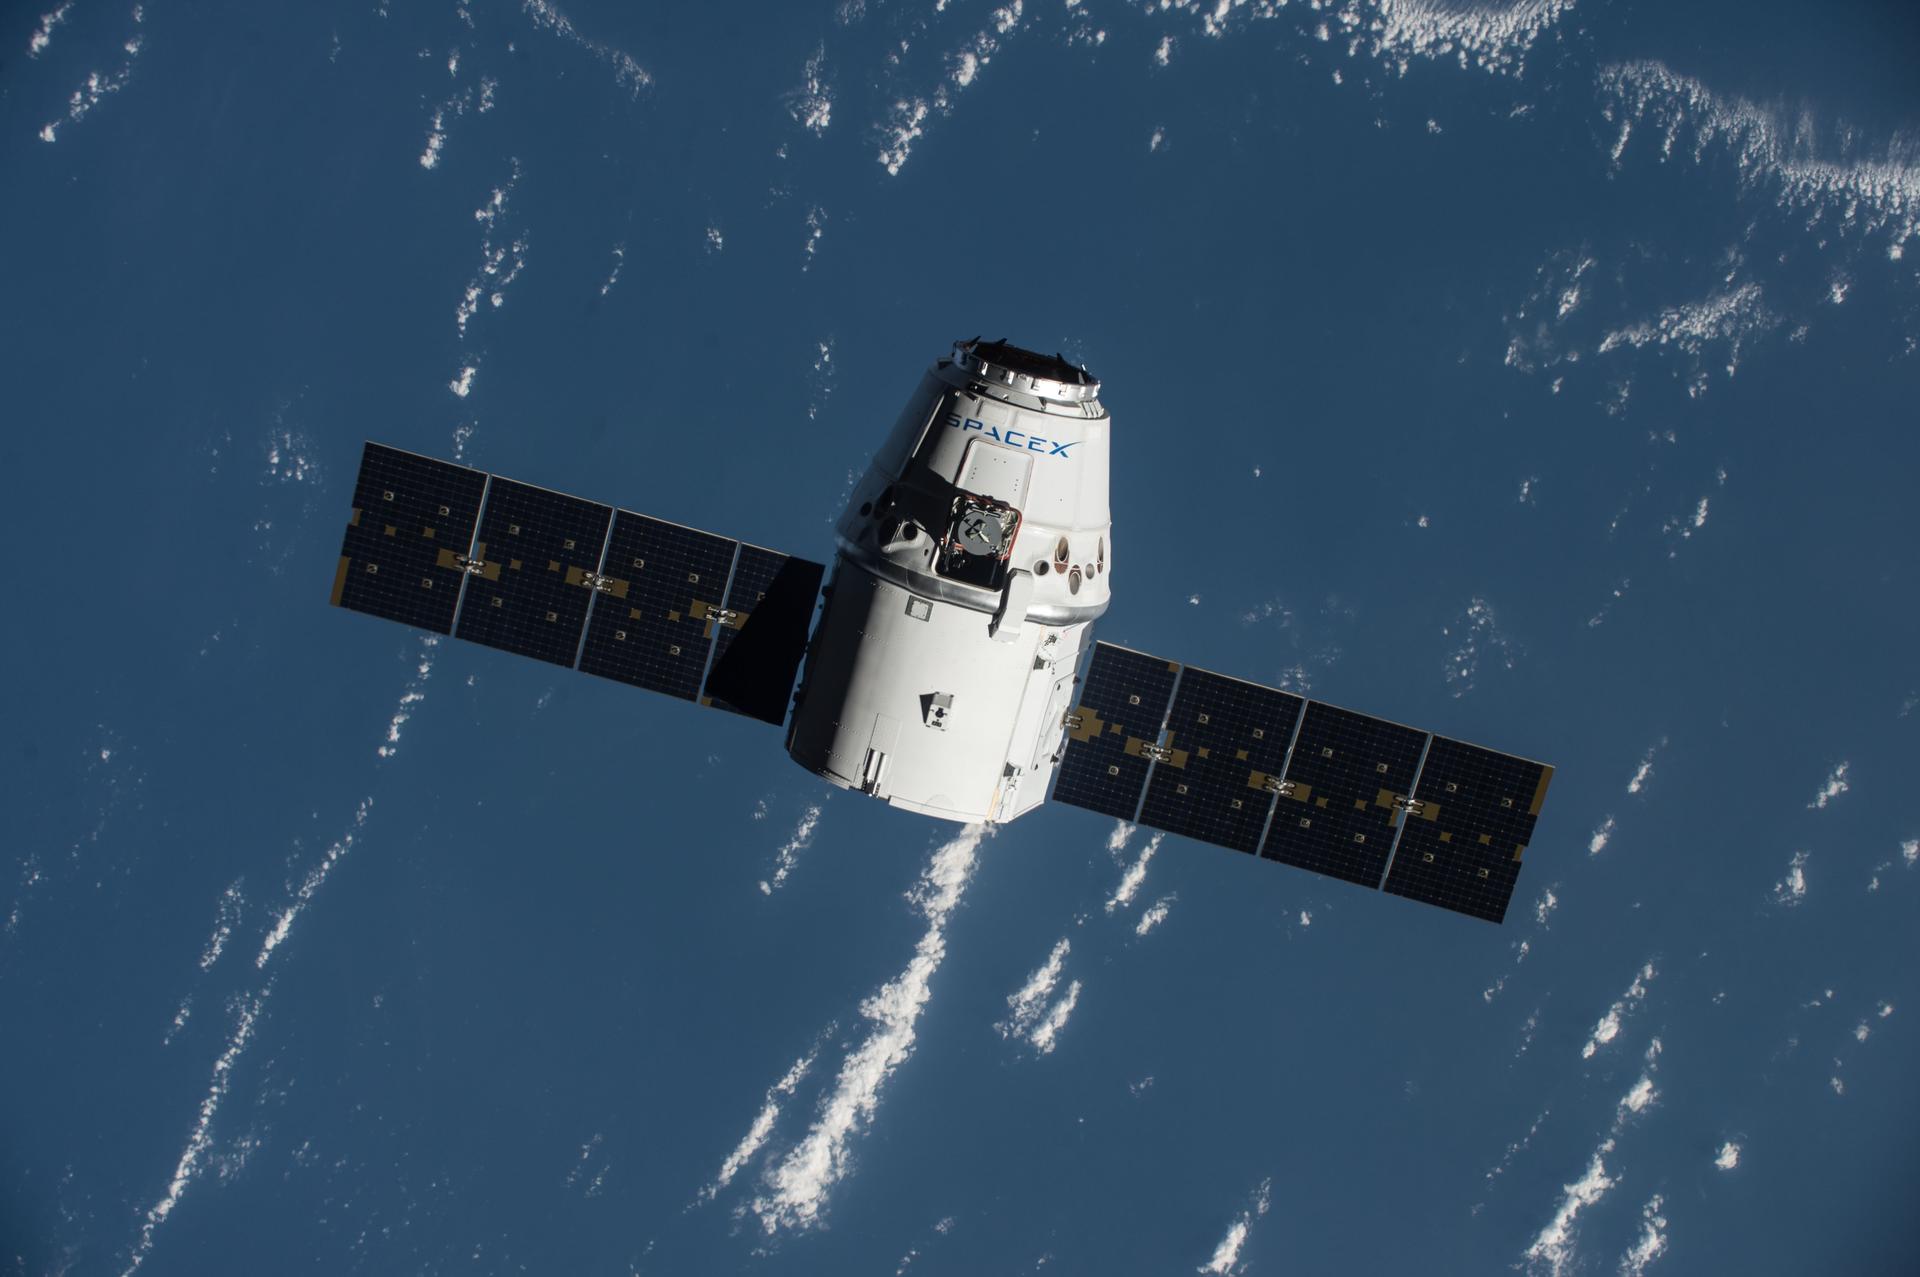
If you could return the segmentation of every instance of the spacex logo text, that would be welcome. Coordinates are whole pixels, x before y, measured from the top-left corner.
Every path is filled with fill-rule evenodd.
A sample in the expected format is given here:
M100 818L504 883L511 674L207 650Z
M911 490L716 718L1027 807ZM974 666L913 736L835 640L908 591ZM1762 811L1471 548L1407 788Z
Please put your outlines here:
M1002 431L997 427L989 427L979 420L956 416L949 417L948 426L965 431L982 431L986 437L1010 446L1037 452L1054 457L1068 457L1068 450L1078 442L1056 442L1010 429Z

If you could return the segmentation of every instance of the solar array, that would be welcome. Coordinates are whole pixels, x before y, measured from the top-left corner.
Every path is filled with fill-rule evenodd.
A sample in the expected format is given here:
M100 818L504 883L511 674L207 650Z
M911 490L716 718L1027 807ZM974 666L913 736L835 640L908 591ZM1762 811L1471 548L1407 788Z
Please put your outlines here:
M1067 714L1067 740L1053 796L1060 801L1498 923L1503 918L1554 770L1547 766L1102 642L1095 645L1079 704Z
M776 723L783 723L824 570L821 564L370 442L365 450L332 594L333 604Z

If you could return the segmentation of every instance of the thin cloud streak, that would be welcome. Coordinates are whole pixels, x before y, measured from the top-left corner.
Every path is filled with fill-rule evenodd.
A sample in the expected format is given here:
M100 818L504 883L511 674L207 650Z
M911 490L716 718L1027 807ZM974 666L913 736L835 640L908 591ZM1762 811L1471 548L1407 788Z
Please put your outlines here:
M905 969L861 1004L860 1011L872 1026L866 1039L845 1058L835 1083L805 1138L765 1175L764 1192L749 1204L766 1233L814 1228L822 1221L829 1193L851 1170L850 1141L872 1122L885 1081L912 1055L920 1016L931 997L931 981L946 956L945 926L963 895L988 827L972 824L934 852L909 898L926 917L928 926Z
M1164 839L1165 834L1156 832L1143 849L1136 861L1127 869L1113 895L1104 905L1105 912L1111 915L1118 909L1130 905L1143 882L1149 865Z
M770 880L762 880L758 885L763 894L770 895L782 886L797 864L799 855L810 846L822 812L822 805L814 804L807 808L792 833L775 854L775 871Z
M1270 1208L1271 1180L1267 1178L1256 1188L1252 1203L1237 1215L1207 1262L1195 1271L1215 1277L1227 1277L1244 1272L1240 1262L1240 1255L1250 1235L1253 1221L1267 1214Z
M820 1043L817 1039L815 1043L803 1056L797 1058L784 1076L766 1091L762 1107L742 1140L723 1162L713 1182L700 1189L699 1200L712 1201L767 1142L779 1115L781 1098L792 1094L811 1069L819 1050Z

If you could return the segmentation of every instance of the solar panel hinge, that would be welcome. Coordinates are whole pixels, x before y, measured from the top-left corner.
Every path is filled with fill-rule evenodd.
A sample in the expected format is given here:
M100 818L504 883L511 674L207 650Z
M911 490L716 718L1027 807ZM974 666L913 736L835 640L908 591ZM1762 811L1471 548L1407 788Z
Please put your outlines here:
M479 576L484 574L487 565L485 559L471 559L466 556L456 554L452 556L453 565L468 575Z
M1270 775L1265 780L1262 787L1265 791L1285 797L1291 797L1295 789L1295 782Z
M1069 710L1064 716L1063 725L1068 731L1076 731L1084 727L1085 721L1084 716Z
M1141 748L1142 756L1156 763L1165 763L1171 761L1174 752L1169 748L1153 744L1144 744Z
M614 591L615 582L613 578L589 571L583 573L581 583L594 592L609 593Z
M1396 794L1393 800L1393 806L1395 810L1416 817L1422 816L1427 805L1423 800L1418 800Z

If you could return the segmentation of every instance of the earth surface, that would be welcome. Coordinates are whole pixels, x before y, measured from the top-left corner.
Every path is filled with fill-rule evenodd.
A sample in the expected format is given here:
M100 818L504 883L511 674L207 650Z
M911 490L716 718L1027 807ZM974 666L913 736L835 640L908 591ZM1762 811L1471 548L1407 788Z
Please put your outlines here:
M0 1269L47 1273L1894 1273L1920 1268L1920 963L1920 677L1913 480L1920 467L1920 80L1920 17L1899 3L1330 0L920 0L637 6L594 0L273 6L44 0L0 20L1 464L9 484L0 1005ZM1115 422L1113 641L1552 762L1559 770L1506 923L1497 927L1053 805L994 832L949 828L832 789L790 764L773 729L326 606L362 441L370 438L819 559L852 482L927 363L976 332L1063 354L1100 375Z

